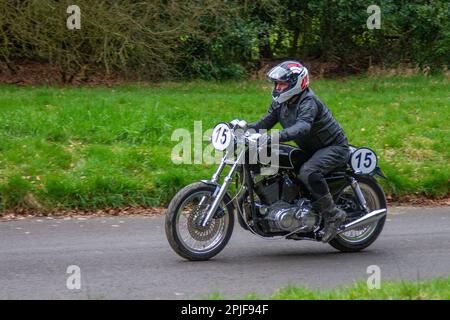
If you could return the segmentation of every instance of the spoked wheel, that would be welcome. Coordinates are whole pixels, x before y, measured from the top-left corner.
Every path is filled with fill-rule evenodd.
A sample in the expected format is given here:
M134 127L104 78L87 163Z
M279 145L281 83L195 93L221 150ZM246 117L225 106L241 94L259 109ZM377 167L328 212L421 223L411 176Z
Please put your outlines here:
M377 239L385 224L386 216L380 220L340 234L330 241L329 244L340 251L347 252L352 252L359 251L369 246ZM357 180L363 194L367 203L368 212L387 207L385 196L383 191L375 179L367 177L358 177ZM338 206L339 206L347 212L348 217L346 223L355 220L361 216L353 213L359 211L357 206L356 197L351 186L347 186L342 192L336 202Z
M191 260L208 260L217 254L225 247L231 236L234 224L234 220L233 207L231 203L231 199L226 195L219 206L210 223L206 226L202 228L201 223L212 201L212 196L216 187L202 183L194 183L182 189L172 200L167 210L165 227L168 240L174 251L184 258Z

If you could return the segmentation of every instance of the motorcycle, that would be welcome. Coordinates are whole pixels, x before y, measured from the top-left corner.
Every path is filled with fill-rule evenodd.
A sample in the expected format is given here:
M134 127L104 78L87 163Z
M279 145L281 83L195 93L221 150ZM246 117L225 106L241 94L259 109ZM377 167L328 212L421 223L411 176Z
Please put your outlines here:
M278 160L276 165L267 162L267 157L262 156L263 147L257 144L262 134L246 131L246 122L242 120L235 120L230 123L221 122L214 127L211 138L213 147L225 153L217 169L209 180L203 180L190 184L179 191L171 201L166 211L165 224L166 236L171 247L180 256L189 260L208 260L223 250L232 235L236 216L241 227L262 238L321 241L321 231L324 227L324 222L321 216L312 210L311 194L298 178L296 174L303 163L308 159L300 148L281 143L267 146L266 151ZM333 247L344 252L354 252L362 250L371 245L379 236L385 223L387 211L387 204L384 192L375 177L386 178L379 167L375 152L369 148L350 146L351 155L347 164L324 176L336 205L347 213L347 218L334 238L328 242ZM226 166L231 167L221 183L220 178ZM235 190L233 197L229 190L234 180Z

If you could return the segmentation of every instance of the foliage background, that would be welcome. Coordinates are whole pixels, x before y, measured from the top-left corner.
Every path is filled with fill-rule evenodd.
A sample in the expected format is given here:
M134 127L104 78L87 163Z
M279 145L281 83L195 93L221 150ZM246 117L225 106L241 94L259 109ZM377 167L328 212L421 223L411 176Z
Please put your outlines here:
M366 10L373 1L361 0L253 0L229 0L225 1L209 0L155 0L143 1L79 0L74 2L81 7L81 30L68 30L66 26L67 7L75 1L37 0L1 0L0 5L0 59L7 67L3 72L17 72L16 64L26 60L47 63L56 68L60 82L86 81L96 72L148 80L199 78L210 79L242 78L274 61L290 57L306 62L317 61L331 64L330 73L361 73L372 66L393 67L406 63L435 71L449 66L450 54L450 3L446 0L379 0L375 3L381 7L381 29L370 30L365 26L369 15Z

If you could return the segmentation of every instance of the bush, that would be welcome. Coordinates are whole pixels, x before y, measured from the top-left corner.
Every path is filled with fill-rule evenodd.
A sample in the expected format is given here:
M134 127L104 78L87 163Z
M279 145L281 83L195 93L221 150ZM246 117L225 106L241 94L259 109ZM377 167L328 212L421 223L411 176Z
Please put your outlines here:
M69 30L66 26L66 20L69 16L65 11L73 2L68 0L62 1L47 0L33 1L4 0L0 4L2 15L0 21L1 57L13 68L11 60L24 58L47 61L59 69L62 82L72 82L75 77L89 78L90 73L100 69L107 74L117 70L125 74L132 72L142 77L155 80L173 77L175 70L172 65L179 57L177 50L184 36L197 34L199 20L202 15L215 8L214 1L172 1L158 0L145 2L137 1L129 1L83 0L77 1L81 12L81 30Z
M76 1L81 9L81 30L68 30L66 26L67 8L72 2L68 0L3 0L0 4L0 59L14 72L16 60L28 59L47 62L58 69L62 82L72 82L75 78L88 79L97 69L107 74L115 72L127 76L153 80L180 78L202 78L207 79L238 78L269 63L289 57L305 61L329 62L336 66L335 72L356 73L363 72L373 65L393 67L406 63L436 70L450 66L450 3L446 0L426 1L422 0L402 1L379 0L377 4L381 10L381 29L370 30L366 27L368 2L364 0L290 0L281 2L274 0L242 1L234 0L227 1L203 0L191 1L169 0L136 1L82 0Z

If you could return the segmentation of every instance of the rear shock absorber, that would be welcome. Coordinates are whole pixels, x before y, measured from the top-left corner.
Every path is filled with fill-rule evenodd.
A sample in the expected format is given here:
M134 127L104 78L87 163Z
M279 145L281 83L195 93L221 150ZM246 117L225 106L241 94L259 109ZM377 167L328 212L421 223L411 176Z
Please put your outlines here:
M360 187L357 181L354 177L350 177L350 184L357 198L360 205L366 213L367 211L368 213L367 203L362 192Z

